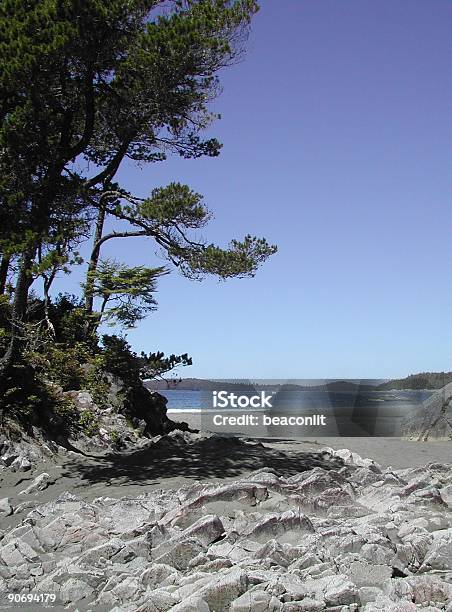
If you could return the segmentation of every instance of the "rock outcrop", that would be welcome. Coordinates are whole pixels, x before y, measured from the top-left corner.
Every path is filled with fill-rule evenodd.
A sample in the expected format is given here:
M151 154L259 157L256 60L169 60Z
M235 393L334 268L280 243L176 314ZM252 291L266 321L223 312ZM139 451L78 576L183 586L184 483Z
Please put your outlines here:
M80 424L71 438L58 423L58 419L63 419L64 415L59 417L49 430L32 426L26 431L17 427L13 437L0 433L0 471L7 469L14 472L29 472L39 463L54 459L59 453L76 452L83 453L139 449L147 444L150 438L167 434L173 431L191 431L187 423L172 421L167 415L167 399L157 392L149 390L141 384L133 389L133 405L126 401L127 395L121 380L107 374L108 391L101 407L97 404L88 390L64 391L54 385L54 393L71 402L75 411L71 418L77 417Z
M51 502L34 508L19 525L4 532L0 541L0 592L11 593L55 593L59 606L74 610L102 609L118 612L172 611L177 612L324 611L337 612L418 611L436 612L449 610L452 597L452 522L451 509L452 465L430 464L421 469L384 470L376 463L346 451L335 451L342 464L332 461L330 469L319 467L284 477L271 468L263 468L233 482L204 484L197 482L176 490L159 490L119 499L100 497L88 503L67 492ZM10 513L9 501L3 499L4 512ZM0 608L8 605L3 597Z
M148 390L140 381L132 388L128 387L119 379L109 374L105 374L104 379L107 384L108 391L103 399L104 406L100 407L95 403L91 394L86 390L65 392L65 396L70 398L80 413L92 414L98 425L98 433L88 436L92 440L87 440L85 436L79 436L87 447L108 447L112 445L120 449L136 446L138 438L164 435L174 430L189 431L187 423L173 422L167 415L167 399L157 392Z
M29 472L37 463L45 461L52 458L58 451L58 446L55 442L48 439L41 431L36 428L32 428L32 433L21 432L21 434L16 434L13 438L4 434L0 434L0 471L7 469L13 472Z
M429 439L447 439L452 440L452 382L433 394L418 408L410 415L402 425L402 432L403 436L419 441L425 441Z

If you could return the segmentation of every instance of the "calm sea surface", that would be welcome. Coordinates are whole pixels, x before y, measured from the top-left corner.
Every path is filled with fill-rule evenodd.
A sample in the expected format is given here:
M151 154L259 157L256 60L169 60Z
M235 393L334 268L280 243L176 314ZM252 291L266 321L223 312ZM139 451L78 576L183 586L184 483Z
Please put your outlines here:
M290 436L400 436L402 421L407 418L431 395L432 391L377 391L358 393L339 392L335 393L323 390L295 389L281 391L272 396L272 409L226 408L213 407L212 391L201 391L172 389L159 392L168 398L168 412L175 420L184 420L184 414L198 414L201 429L226 433L244 433L248 435L281 437ZM294 423L294 417L310 417L314 415L324 415L326 423L322 426L311 426L308 418L302 424ZM248 422L232 423L228 416L237 417L241 415L248 415ZM220 420L218 414L229 419L219 425ZM254 421L250 424L250 415L254 415ZM268 416L272 419L270 425ZM283 416L287 422L282 421Z
M324 391L297 390L289 393L277 394L277 400L274 404L274 410L282 409L296 412L315 409L327 410L336 406L353 406L359 403L363 405L373 405L380 404L385 411L398 412L408 412L421 404L431 395L432 391L387 391L368 393L363 395L348 393L331 393ZM180 412L196 412L212 410L217 413L225 409L213 408L212 401L212 393L208 391L186 390L171 389L171 390L158 391L168 399L168 410L173 413Z

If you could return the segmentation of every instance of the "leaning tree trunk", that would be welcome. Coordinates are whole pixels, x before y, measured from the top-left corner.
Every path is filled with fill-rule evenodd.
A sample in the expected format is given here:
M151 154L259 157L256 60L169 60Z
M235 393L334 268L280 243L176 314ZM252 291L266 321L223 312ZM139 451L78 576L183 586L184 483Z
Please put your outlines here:
M102 206L99 211L96 223L95 232L93 242L93 247L88 267L85 288L85 309L89 315L93 313L94 299L93 290L94 286L94 282L91 275L97 270L100 254L100 243L102 236L106 213L105 207Z
M5 292L10 262L10 257L5 255L4 254L0 263L0 295L3 295Z
M0 376L4 374L13 364L20 361L22 356L26 341L23 328L28 298L28 293L32 282L31 269L35 253L35 248L33 247L24 252L21 259L14 294L11 317L11 339L8 349L0 363Z

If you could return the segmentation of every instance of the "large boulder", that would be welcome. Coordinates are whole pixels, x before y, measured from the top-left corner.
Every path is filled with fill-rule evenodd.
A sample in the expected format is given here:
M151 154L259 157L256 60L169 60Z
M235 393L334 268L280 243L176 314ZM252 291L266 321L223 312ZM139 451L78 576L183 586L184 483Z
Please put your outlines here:
M433 394L413 413L408 416L402 424L402 432L403 436L420 441L425 441L429 439L452 439L452 383L449 384Z
M105 386L105 395L102 399L102 405L96 402L90 392L86 390L67 391L63 393L64 397L70 399L85 426L73 434L73 440L77 447L87 451L94 451L111 448L118 450L130 448L138 448L144 444L147 438L167 434L175 430L190 431L187 423L180 423L174 422L167 417L167 398L154 391L150 391L138 380L134 385L126 385L121 379L105 372L103 379ZM62 435L56 439L63 446L69 448Z
M145 421L144 434L153 436L165 434L177 428L173 422L168 418L166 405L168 400L158 392L150 391L143 385L133 390L133 404L128 407L128 411L134 420L138 421Z
M110 390L108 398L110 403L114 401L118 402L118 397L122 398L122 402L117 408L118 412L127 416L142 432L146 436L152 436L163 435L175 430L189 431L188 424L183 422L180 423L170 420L167 415L167 399L162 395L155 391L150 390L140 381L132 386L127 387L120 379L107 373L106 378L108 382Z

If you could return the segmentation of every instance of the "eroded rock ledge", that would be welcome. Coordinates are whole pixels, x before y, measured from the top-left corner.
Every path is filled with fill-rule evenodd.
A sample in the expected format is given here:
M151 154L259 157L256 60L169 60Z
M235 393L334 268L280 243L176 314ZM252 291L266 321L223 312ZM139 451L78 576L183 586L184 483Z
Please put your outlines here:
M0 592L35 592L56 593L59 603L69 609L155 612L262 611L380 611L451 610L452 591L451 466L438 464L408 470L382 470L377 464L348 451L328 451L344 464L329 470L319 467L285 478L270 468L260 469L246 477L226 484L195 484L176 490L151 492L132 498L98 498L88 504L67 492L52 502L34 508L19 526L4 533L0 542Z

